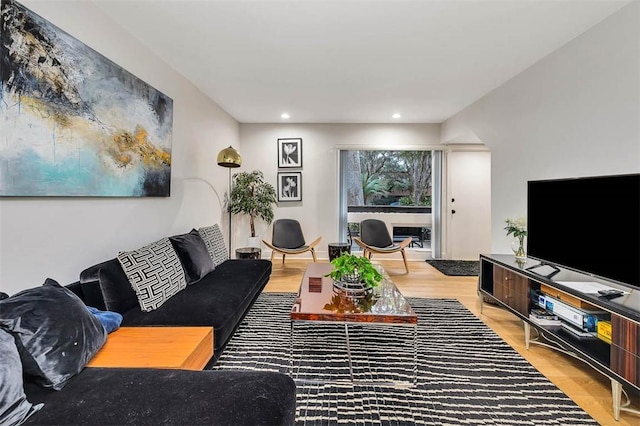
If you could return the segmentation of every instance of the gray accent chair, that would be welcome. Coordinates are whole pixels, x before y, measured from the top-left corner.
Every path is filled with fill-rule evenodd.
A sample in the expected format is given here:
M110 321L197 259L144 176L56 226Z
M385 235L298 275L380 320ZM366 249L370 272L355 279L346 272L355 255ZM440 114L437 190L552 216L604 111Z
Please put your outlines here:
M282 263L284 263L286 255L299 255L307 252L311 252L314 262L317 262L315 247L320 241L322 237L319 237L309 244L306 243L300 223L294 219L279 219L273 222L272 239L271 243L263 240L265 245L272 249L271 258L272 263L276 253L282 253Z
M363 250L363 255L371 260L372 254L390 254L400 252L403 258L405 269L408 274L409 270L405 249L412 241L412 237L408 237L399 243L395 244L385 224L382 220L374 219L365 219L360 224L360 236L352 238Z

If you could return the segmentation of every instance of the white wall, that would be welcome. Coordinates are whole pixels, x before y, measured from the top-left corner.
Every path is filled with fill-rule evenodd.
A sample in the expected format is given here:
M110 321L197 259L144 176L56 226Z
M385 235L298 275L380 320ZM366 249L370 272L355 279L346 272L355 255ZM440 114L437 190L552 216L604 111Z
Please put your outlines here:
M459 135L473 132L487 145L492 154L492 253L510 253L510 239L506 238L503 228L505 218L526 215L526 184L528 180L596 175L632 173L640 171L640 4L634 2L573 40L445 122L442 127L443 140L455 139ZM585 205L599 206L595 200L585 200ZM602 249L594 240L594 250Z
M339 171L337 147L355 146L382 147L386 149L420 147L428 148L439 145L440 137L440 124L250 124L240 124L241 153L243 157L242 171L262 170L267 180L276 186L277 174L277 138L302 138L303 167L302 172L302 202L279 203L275 211L275 218L290 218L297 219L302 223L306 239L311 241L320 235L323 239L317 251L320 257L327 258L327 243L338 241L338 179ZM234 242L236 246L245 244L249 233L248 220L241 218L234 218ZM271 229L262 221L257 227L257 232L263 239L270 240Z
M187 232L192 228L180 217L183 213L183 179L187 177L199 177L212 184L221 199L227 187L227 170L216 165L216 156L219 150L230 145L238 147L239 135L238 123L187 81L132 37L120 29L90 2L22 1L26 6L173 99L174 114L171 198L121 198L117 199L81 198L0 198L0 290L12 294L19 290L39 285L49 276L64 284L76 281L81 270L95 263L114 257L118 251L133 249L172 233ZM226 227L221 209L207 207L202 209L200 221L220 222ZM218 204L216 193L210 188L199 190L199 194L207 194ZM202 206L211 206L210 200L205 200Z

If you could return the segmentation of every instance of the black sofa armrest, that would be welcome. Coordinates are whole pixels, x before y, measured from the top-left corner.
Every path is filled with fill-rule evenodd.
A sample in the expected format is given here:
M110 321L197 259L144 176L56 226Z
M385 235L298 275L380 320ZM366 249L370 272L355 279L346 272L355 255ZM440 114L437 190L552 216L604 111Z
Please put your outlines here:
M116 258L94 265L84 270L80 274L80 282L83 286L83 290L86 304L102 310L114 311L123 314L129 310L134 308L139 309L139 304L136 294L128 280L118 260Z
M65 286L66 288L70 290L84 302L85 302L84 296L83 289L79 281L72 283Z
M197 371L153 369L86 368L60 391L51 391L30 383L25 383L25 391L30 402L34 403L45 402L44 407L29 418L24 424L59 425L97 424L140 425L174 424L179 425L291 425L295 423L295 384L289 376L275 372Z

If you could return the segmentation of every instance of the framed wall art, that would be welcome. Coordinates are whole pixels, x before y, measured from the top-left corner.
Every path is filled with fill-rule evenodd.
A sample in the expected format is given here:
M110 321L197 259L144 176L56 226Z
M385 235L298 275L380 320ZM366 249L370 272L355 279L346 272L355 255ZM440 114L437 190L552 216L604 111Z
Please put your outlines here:
M168 197L170 193L173 100L16 1L1 0L0 55L2 62L0 106L0 196L23 196Z
M277 189L278 193L278 201L301 201L302 199L301 189L302 172L279 172L278 175Z
M291 139L278 139L278 168L302 168L302 138L293 138Z

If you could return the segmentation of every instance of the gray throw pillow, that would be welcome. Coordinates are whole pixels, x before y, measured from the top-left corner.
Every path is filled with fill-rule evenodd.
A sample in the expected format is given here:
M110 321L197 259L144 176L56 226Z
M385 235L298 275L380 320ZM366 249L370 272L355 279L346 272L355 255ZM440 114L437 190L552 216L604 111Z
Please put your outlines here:
M199 228L198 232L202 238L206 246L210 256L213 262L216 267L228 259L228 249L226 245L221 231L217 223L212 226Z
M24 391L21 360L13 336L1 329L0 330L0 366L0 424L10 426L18 425L24 422L28 417L41 408L44 404L32 405L27 399Z
M0 327L11 334L15 339L22 363L24 373L33 377L35 382L44 387L58 390L62 389L69 379L78 374L105 343L107 334L99 320L92 315L82 301L71 291L61 286L55 280L47 279L43 286L22 291L0 302Z
M156 309L180 291L186 288L186 282L185 273L180 261L171 243L168 238L163 238L155 242L133 251L119 253L117 258L121 265L124 272L136 293L142 311L148 312Z

